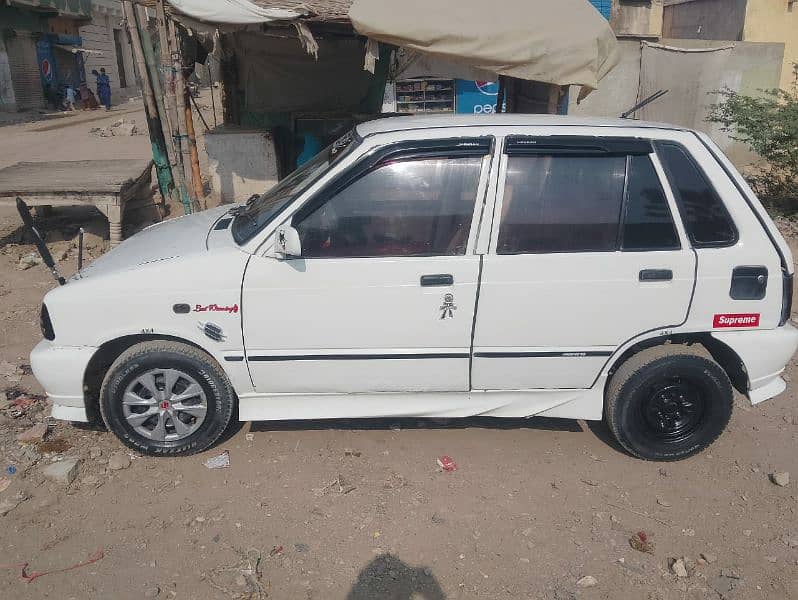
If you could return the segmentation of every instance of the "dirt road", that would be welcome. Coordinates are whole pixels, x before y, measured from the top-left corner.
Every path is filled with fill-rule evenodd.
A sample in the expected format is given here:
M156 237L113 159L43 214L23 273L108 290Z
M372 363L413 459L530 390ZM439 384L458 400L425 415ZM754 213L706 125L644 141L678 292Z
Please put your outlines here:
M444 598L627 599L665 600L798 598L798 407L793 383L782 396L753 408L740 396L729 429L707 453L672 465L630 459L611 442L603 424L547 420L390 421L241 424L220 445L202 455L179 459L152 459L129 454L108 432L51 423L45 444L21 444L15 437L45 416L47 404L40 398L27 407L0 406L0 478L0 514L0 596L7 598L221 599L252 598L439 600ZM0 385L15 401L42 392L25 367L28 353L39 338L38 307L43 295L53 284L43 266L19 271L18 260L33 247L17 244L18 222L11 208L0 208ZM46 467L68 457L79 458L76 479L68 485L44 478ZM93 556L95 563L25 582L19 563L29 563L26 573L63 569ZM202 462L228 449L231 467L210 471ZM449 454L459 466L454 472L441 472L435 458ZM769 481L770 473L790 471L794 479L784 488ZM643 531L651 553L634 550L629 539ZM74 255L67 252L62 264L67 272L74 268ZM686 576L677 576L673 560L683 558ZM798 367L793 361L786 375L798 382ZM60 257L69 243L54 244Z
M108 126L121 119L134 122L146 132L146 122L142 103L138 101L115 107L110 112L100 111L79 112L53 120L11 125L0 128L3 146L0 150L0 169L20 161L37 162L106 159L111 155L116 159L137 158L148 158L150 151L150 143L147 134L124 137L103 137L93 134L92 130Z

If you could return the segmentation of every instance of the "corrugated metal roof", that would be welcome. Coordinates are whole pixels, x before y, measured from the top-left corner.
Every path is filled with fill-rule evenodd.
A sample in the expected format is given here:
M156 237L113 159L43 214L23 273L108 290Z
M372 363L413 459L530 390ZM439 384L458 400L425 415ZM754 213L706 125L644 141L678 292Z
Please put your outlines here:
M349 21L348 13L353 0L252 0L254 4L266 8L275 8L294 9L298 11L307 11L310 13L307 18L310 20L329 21Z

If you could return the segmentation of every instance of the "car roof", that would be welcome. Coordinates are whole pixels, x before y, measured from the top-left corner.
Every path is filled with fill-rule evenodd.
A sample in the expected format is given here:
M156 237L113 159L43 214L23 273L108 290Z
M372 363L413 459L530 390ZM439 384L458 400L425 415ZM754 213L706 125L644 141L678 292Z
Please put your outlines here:
M520 127L531 126L582 126L624 128L648 128L664 130L674 130L689 131L688 128L667 124L616 118L600 118L580 117L540 114L504 114L490 115L461 115L445 114L394 116L372 120L357 125L357 134L363 137L379 134L411 130L466 127L516 126Z

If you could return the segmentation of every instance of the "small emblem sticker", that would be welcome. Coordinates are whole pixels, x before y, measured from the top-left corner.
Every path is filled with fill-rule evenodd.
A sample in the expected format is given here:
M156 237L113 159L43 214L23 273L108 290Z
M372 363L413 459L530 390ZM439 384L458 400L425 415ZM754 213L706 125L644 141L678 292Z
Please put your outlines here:
M715 314L713 321L713 328L728 328L751 327L758 327L760 320L760 313L745 313L743 314Z
M440 320L448 318L453 318L453 311L458 308L454 305L454 298L452 293L448 293L444 295L442 305L439 309L441 312Z
M226 312L230 314L238 313L239 309L238 304L235 304L227 306L222 306L212 303L213 304L204 305L196 304L194 308L194 312Z

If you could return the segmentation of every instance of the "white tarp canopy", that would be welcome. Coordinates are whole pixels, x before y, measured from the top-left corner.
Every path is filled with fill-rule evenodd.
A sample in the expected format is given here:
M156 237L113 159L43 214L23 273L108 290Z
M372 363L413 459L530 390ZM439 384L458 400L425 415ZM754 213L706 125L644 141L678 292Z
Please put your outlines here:
M584 87L582 94L598 87L598 83L619 61L617 41L608 23L587 0L506 0L490 3L478 0L355 0L348 14L357 32L374 40L408 48L431 56L460 63L495 74L559 85L580 85Z
M168 0L170 5L179 12L194 19L208 23L217 23L241 25L254 24L280 20L293 20L299 18L303 13L295 10L280 8L267 8L259 6L247 0Z

